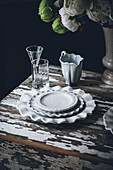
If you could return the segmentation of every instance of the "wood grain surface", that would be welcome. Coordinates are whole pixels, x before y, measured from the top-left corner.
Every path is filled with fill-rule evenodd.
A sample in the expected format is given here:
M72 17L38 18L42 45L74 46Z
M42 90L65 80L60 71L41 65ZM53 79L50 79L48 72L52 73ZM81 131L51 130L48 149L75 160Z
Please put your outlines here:
M72 88L80 88L84 90L92 95L96 103L96 107L92 114L83 120L79 120L72 124L62 124L58 125L52 124L44 124L40 122L36 122L32 121L29 117L22 117L18 111L17 104L19 100L21 95L31 90L31 77L24 81L20 86L15 89L6 97L0 102L0 167L15 169L14 166L16 166L16 169L45 169L45 167L49 169L54 169L55 166L58 169L95 169L113 169L113 136L110 131L106 130L103 121L103 116L105 112L113 106L113 87L103 84L101 80L101 74L93 72L87 71L83 71L82 76L78 85ZM62 75L60 67L50 66L50 86L59 85L63 87L66 86L64 79Z

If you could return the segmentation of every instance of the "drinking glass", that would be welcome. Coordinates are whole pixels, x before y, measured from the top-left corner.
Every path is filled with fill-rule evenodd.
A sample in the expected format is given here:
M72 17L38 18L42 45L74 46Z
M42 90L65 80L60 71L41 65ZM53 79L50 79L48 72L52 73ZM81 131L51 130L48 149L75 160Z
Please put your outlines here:
M37 60L39 59L36 59L31 62L33 67L33 76L34 78L32 82L32 88L37 89L47 86L49 86L49 61L45 59L40 59L37 65Z
M38 45L30 45L32 46L28 46L26 49L27 52L30 60L31 62L31 67L32 79L32 83L34 79L33 68L32 61L35 60L36 60L37 63L36 64L38 65L43 49L43 47Z
M32 46L28 46L26 49L27 52L30 59L30 61L32 61L36 59L38 59L37 63L39 61L43 50L43 47L42 46L34 45L30 45Z

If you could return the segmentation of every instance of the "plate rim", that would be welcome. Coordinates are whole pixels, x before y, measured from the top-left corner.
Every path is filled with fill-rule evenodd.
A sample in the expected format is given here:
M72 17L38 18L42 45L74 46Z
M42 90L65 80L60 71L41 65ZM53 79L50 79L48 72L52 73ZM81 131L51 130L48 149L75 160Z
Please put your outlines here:
M38 106L42 111L53 112L60 112L68 110L76 106L78 101L78 100L77 96L72 93L67 92L67 91L50 91L43 93L38 96L37 95L36 93L36 102ZM61 95L61 93L64 94L69 95L72 99L73 100L71 104L67 105L67 107L64 107L64 106L58 109L59 108L49 108L40 103L41 98L49 94L59 93L57 92L59 92ZM38 101L37 103L37 99L38 97Z
M20 101L18 103L18 110L19 110L21 115L27 117L25 116L29 116L33 121L40 121L44 123L51 123L55 124L68 123L73 123L77 120L81 119L85 119L88 115L91 115L93 111L96 106L95 101L89 93L85 93L85 91L80 89L73 89L72 87L68 86L64 87L58 86L53 86L55 87L50 87L42 88L41 91L44 91L52 89L55 90L68 90L66 91L71 92L73 91L77 93L81 96L83 97L83 98L86 102L86 106L84 110L80 113L76 115L71 115L70 117L58 118L52 118L44 117L41 115L39 115L29 107L28 100L35 94L36 94L37 91L34 92L31 90L32 91L24 94L20 97ZM25 97L26 95L27 99L26 101ZM87 103L87 101L88 97L89 99Z
M80 106L78 106L80 107L76 109L69 112L67 112L68 110L64 112L48 112L43 110L39 108L37 109L36 107L38 106L35 106L35 102L34 102L32 103L32 100L34 100L35 97L31 97L31 99L29 103L29 105L31 108L32 110L39 114L39 110L40 112L40 113L43 117L44 115L49 117L52 118L52 117L55 118L56 117L57 118L66 116L70 116L74 114L75 113L79 112L84 106L84 101L81 96L78 96L78 97L81 102ZM32 107L31 107L31 102L32 104Z
M103 116L103 120L105 127L105 129L111 131L112 135L113 133L113 128L109 127L108 126L108 120L106 119L106 115L109 117L113 117L113 116L111 116L107 113L112 112L113 115L113 110L110 109L113 109L113 107L109 107L111 108L107 110L107 111Z

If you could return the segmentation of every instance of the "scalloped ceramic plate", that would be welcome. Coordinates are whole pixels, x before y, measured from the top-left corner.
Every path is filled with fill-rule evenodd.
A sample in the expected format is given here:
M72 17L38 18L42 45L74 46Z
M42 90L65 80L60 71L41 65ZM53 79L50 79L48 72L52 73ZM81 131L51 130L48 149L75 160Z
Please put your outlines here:
M69 109L70 109L76 105L78 100L77 96L72 93L69 93L65 91L50 91L52 92L47 92L43 94L39 95L36 95L36 99L35 99L37 107L38 107L43 110L45 111L54 112L60 112L65 111Z
M18 108L22 116L28 116L34 121L40 121L44 123L52 123L56 124L65 123L73 123L77 120L80 119L84 119L89 115L91 115L96 105L95 106L95 101L93 100L91 95L89 93L85 93L83 90L79 89L73 89L69 86L63 88L59 86L54 86L56 87L48 87L40 89L40 91L31 91L22 95L18 104ZM45 93L50 90L57 91L65 91L69 93L72 93L76 94L82 98L83 98L84 102L85 102L85 106L83 110L77 114L76 115L74 114L70 116L66 117L53 118L44 116L40 113L42 111L37 112L33 110L32 109L29 104L30 99L39 92L41 92Z
M29 101L29 105L31 108L32 109L39 114L39 111L41 115L47 117L55 117L53 118L57 117L56 118L60 117L69 116L75 113L77 114L80 110L82 110L85 104L85 103L82 97L77 95L78 94L73 93L69 93L75 95L77 98L77 102L72 109L67 109L61 112L62 111L58 112L53 112L42 110L42 108L38 107L37 103L36 105L36 100L39 96L40 99L40 95L43 93L41 92L37 94L32 97ZM51 88L50 92L53 92ZM61 91L60 92L61 94Z
M103 118L105 126L106 131L107 130L110 130L113 135L113 107L112 107L104 114Z

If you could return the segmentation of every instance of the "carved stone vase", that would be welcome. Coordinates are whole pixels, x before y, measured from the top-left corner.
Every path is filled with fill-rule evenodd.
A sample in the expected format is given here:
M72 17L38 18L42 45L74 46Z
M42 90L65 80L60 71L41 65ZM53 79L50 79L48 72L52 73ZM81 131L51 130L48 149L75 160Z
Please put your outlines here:
M103 28L105 40L105 55L103 59L102 60L103 64L106 68L106 69L103 74L102 77L102 81L106 84L113 86L113 28L105 28L107 27Z

